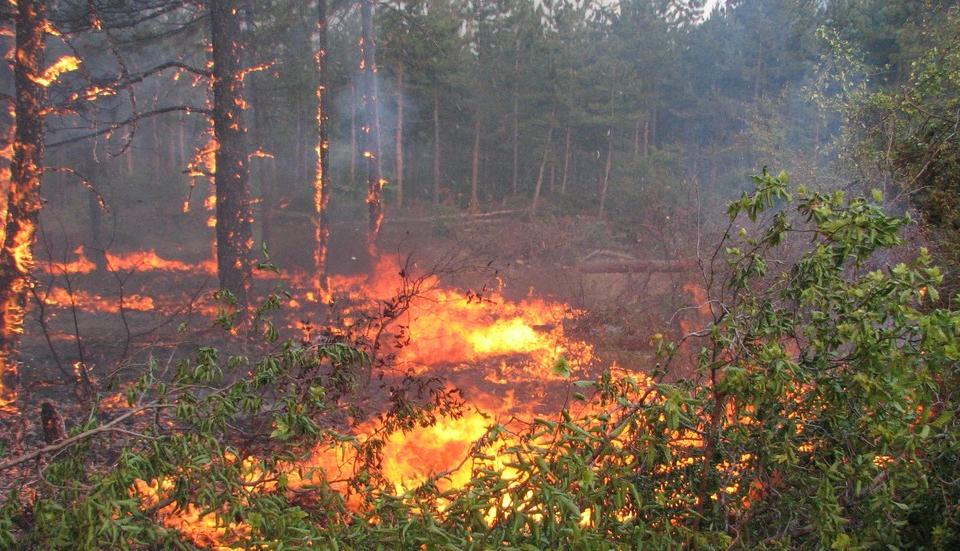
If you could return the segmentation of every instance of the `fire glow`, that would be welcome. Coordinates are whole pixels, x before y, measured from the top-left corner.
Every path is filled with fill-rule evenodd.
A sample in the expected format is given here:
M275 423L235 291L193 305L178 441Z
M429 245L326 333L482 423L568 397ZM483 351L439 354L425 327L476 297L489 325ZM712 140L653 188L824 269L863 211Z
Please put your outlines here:
M484 377L491 382L504 383L503 372L510 371L509 381L558 379L564 377L549 369L558 361L568 362L571 368L585 367L593 358L593 348L587 343L571 339L565 334L564 323L578 316L580 312L563 303L544 300L533 296L533 289L524 300L515 301L505 298L498 289L477 292L446 288L437 276L426 276L419 281L417 295L408 308L396 321L397 328L405 331L405 344L397 353L398 367L420 373L442 365L447 366L483 362L488 366L493 359L510 359L500 364L500 376L494 376L492 368ZM333 294L359 301L384 301L393 296L402 285L399 263L389 260L382 260L374 272L375 278L332 276L330 283Z

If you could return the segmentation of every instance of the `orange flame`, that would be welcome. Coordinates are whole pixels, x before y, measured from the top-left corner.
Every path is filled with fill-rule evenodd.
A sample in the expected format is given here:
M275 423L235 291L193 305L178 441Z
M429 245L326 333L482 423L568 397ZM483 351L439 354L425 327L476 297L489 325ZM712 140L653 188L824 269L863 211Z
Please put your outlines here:
M51 66L46 69L41 76L32 78L33 81L44 87L48 87L52 84L63 74L78 69L81 63L80 59L74 56L64 56Z

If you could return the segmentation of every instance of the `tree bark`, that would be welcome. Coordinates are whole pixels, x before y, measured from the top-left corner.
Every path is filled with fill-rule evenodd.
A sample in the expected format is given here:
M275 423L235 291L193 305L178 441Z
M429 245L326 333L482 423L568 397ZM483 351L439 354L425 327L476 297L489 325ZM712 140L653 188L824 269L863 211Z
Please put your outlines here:
M433 172L433 205L439 204L440 192L440 130L439 107L439 85L435 83L433 103L433 123L434 139Z
M657 147L658 121L658 109L654 107L651 114L651 119L649 129L649 139L647 147ZM649 148L648 151L649 154Z
M215 162L216 224L218 274L221 288L233 294L242 308L247 305L247 289L251 273L252 227L245 130L242 120L243 96L239 73L240 36L236 2L228 0L210 0L214 100L213 115L214 134L218 145Z
M46 90L40 83L42 74L45 48L46 2L42 0L20 0L17 4L14 67L16 129L14 135L14 153L0 261L0 373L0 411L15 412L19 381L18 363L24 322L26 293L29 286L34 262L33 247L36 240L36 228L42 204L40 189L44 151L44 131L43 110L46 99Z
M475 120L474 131L475 135L474 140L472 156L471 189L470 204L470 209L475 210L479 208L478 191L479 169L479 162L482 126L479 117Z
M100 202L100 198L94 190L90 189L87 194L91 229L92 256L98 272L102 274L106 273L108 267L102 229L103 207ZM94 182L98 183L103 181L105 176L105 170L102 162L98 160L94 163Z
M515 56L513 98L513 142L512 193L515 198L518 193L519 153L519 40L518 38ZM536 200L535 198L533 208L536 209Z
M572 125L568 122L566 132L564 154L564 165L560 191L561 194L566 194L567 184L569 179L571 156L571 147Z
M402 208L404 199L404 184L403 173L404 169L403 148L404 115L403 110L404 104L403 97L404 75L403 65L401 63L397 70L397 118L395 138L395 185L397 192L397 206Z
M361 99L363 120L361 124L363 155L367 170L367 201L369 216L368 233L367 237L368 251L372 257L376 255L376 249L383 218L382 201L382 187L385 183L380 172L380 137L376 75L375 41L373 35L373 0L361 0L361 68L363 76L363 91Z
M650 127L650 120L644 122L643 141L643 157L646 158L649 156L649 149Z
M613 139L613 127L608 130L609 134L608 145L604 170L602 176L602 182L600 194L600 203L598 213L598 218L603 218L605 214L605 206L612 163Z
M538 209L538 204L541 193L545 169L548 159L552 144L552 136L554 128L553 117L553 113L551 113L551 123L548 132L543 154L539 168L538 175L532 202L531 208L534 212Z
M330 191L328 118L326 110L327 81L326 58L326 50L328 46L327 27L327 0L318 0L318 48L316 56L317 68L317 86L316 93L318 134L316 148L316 169L314 182L315 216L314 220L315 238L314 263L315 271L315 289L319 298L326 294L329 290L326 266L329 240L329 223L327 219Z
M350 88L350 160L349 172L351 184L356 182L357 154L358 149L357 145L357 101L356 96L357 92L355 84L351 81Z

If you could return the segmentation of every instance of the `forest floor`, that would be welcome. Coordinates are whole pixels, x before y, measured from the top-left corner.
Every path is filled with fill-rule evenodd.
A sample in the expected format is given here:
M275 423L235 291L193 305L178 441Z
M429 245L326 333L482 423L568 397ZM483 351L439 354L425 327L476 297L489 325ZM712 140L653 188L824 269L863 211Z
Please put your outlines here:
M651 336L658 332L674 338L681 336L690 314L676 314L696 304L695 273L584 274L577 269L582 258L599 249L616 250L624 254L665 256L663 252L629 250L606 222L583 216L536 216L513 211L487 216L425 214L426 210L414 208L388 214L379 250L395 270L408 272L411 277L435 274L443 288L457 289L468 297L491 297L522 310L530 299L561 305L567 319L559 320L565 339L589 346L593 358L571 377L591 378L612 365L631 372L646 372L655 365ZM268 348L213 327L214 307L209 300L217 278L201 265L203 257L174 258L161 246L156 254L171 263L159 269L136 263L108 272L71 273L60 265L48 263L38 274L37 296L31 298L23 344L21 415L17 421L4 423L5 441L23 450L43 446L39 413L42 402L53 402L64 417L67 431L87 419L91 391L115 402L123 386L140 375L152 361L169 370L201 346L213 346L232 354L255 354ZM315 329L330 321L333 309L304 299L303 280L309 276L312 254L312 228L302 216L277 217L275 234L285 236L269 252L281 274L258 278L253 288L262 296L282 286L291 295L280 315L283 338L305 338L305 325ZM508 364L530 360L504 354L489 360L440 362L429 371L470 392L477 398L509 395L513 401L560 408L569 398L570 385L562 381L543 381L534 376L520 376ZM362 276L373 268L365 252L365 221L338 220L333 223L329 263L332 272L347 276ZM93 387L79 382L81 367L91 379ZM211 250L209 244L197 243L193 250ZM115 251L122 256L146 251Z

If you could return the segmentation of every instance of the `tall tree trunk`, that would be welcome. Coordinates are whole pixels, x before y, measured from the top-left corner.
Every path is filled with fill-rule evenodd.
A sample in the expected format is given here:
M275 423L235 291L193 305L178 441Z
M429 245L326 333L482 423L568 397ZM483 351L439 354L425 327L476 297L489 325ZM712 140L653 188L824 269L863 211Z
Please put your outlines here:
M434 151L433 160L433 205L439 204L440 192L440 130L439 107L439 85L435 85L434 89L433 108Z
M643 141L643 157L646 158L649 156L649 149L650 127L650 121L648 120L644 122Z
M316 91L318 135L316 149L316 170L314 182L315 234L314 264L315 270L315 288L319 299L329 292L326 264L329 240L329 224L327 219L330 191L328 119L326 109L327 82L326 51L328 46L327 27L327 0L318 0L318 48L316 56L317 68L317 87Z
M658 123L658 109L654 107L651 114L651 118L649 130L649 138L648 145L653 148L657 147ZM649 147L648 149L648 155L649 153Z
M213 115L214 133L218 146L216 153L215 168L217 259L220 286L234 295L242 308L247 305L247 289L251 273L252 226L245 131L242 119L243 93L239 73L240 36L236 2L228 0L210 0L210 11L213 66L213 92L214 98Z
M361 126L363 138L363 156L367 170L367 201L369 215L368 236L367 234L368 250L371 256L376 256L377 243L383 219L382 202L382 187L385 182L382 178L380 170L380 130L378 122L378 105L376 76L375 43L373 36L373 0L361 0L361 68L363 75L363 93L361 98L363 119Z
M550 156L550 166L549 185L548 189L550 194L553 195L555 194L556 170L556 155L554 154Z
M185 137L187 125L184 113L179 113L176 128L177 136L176 140L177 152L177 156L176 167L185 167L189 161L189 156L186 149L186 141ZM177 102L181 103L179 88L177 88ZM125 157L131 157L128 153Z
M261 240L268 248L275 245L274 236L274 221L278 203L276 183L272 171L267 168L265 159L259 159L255 166L256 178L259 182L261 199L260 206ZM268 122L264 99L258 86L252 85L252 100L254 107L254 125L256 129L256 144L263 144Z
M478 116L475 122L475 137L473 146L472 159L471 187L470 206L471 211L479 209L478 191L480 147L481 143L481 135L482 125Z
M614 133L614 129L611 122L611 126L608 130L608 145L604 169L602 175L602 181L600 193L600 203L598 213L598 217L602 219L605 213L605 206L609 182L609 178L611 169ZM614 110L615 88L611 86L610 95L610 120L614 122Z
M571 123L567 123L567 127L565 141L563 175L561 185L561 194L566 194L567 184L569 180L571 157L571 149L572 127Z
M108 267L102 229L103 207L97 193L92 189L88 191L88 205L91 229L92 254L98 273L105 274ZM99 160L95 160L94 169L94 183L97 184L103 181L106 173L104 163Z
M513 133L512 137L513 155L512 178L512 193L515 198L518 193L519 153L519 69L519 38L518 38L515 58L514 75L515 80L513 90ZM534 203L534 209L536 208Z
M357 145L357 92L355 83L351 82L350 87L350 164L349 168L350 182L352 183L356 182L357 154L358 149Z
M754 102L758 103L760 98L761 92L761 87L763 72L763 57L764 53L761 49L758 54L756 70L756 74L754 82Z
M162 160L163 141L160 136L160 133L158 117L150 117L148 124L150 125L152 145L151 150L150 160L152 171L152 178L154 182L160 182L161 178Z
M553 113L551 113L551 123L549 128L541 162L539 168L538 175L532 202L531 208L534 213L537 209L543 182L545 169L549 156L552 144L552 136L554 128L553 117Z
M603 218L605 214L605 206L607 195L612 162L613 142L613 136L614 132L613 128L609 128L609 134L608 145L604 170L602 177L602 182L600 196L600 202L598 214L598 218Z
M402 208L404 199L403 174L404 169L403 148L404 115L403 110L404 105L403 96L404 74L403 64L398 66L397 75L397 117L395 139L395 185L397 192L397 206Z
M298 93L294 99L295 114L294 119L295 121L294 126L293 163L293 181L299 183L304 181L303 174L304 176L303 168L304 164L303 159L303 149L302 144L304 140L302 126L302 113L301 100Z
M0 369L0 411L15 412L19 381L18 365L25 310L26 295L34 262L33 249L36 238L36 228L42 204L40 190L44 150L44 128L43 113L46 91L41 84L45 46L46 4L44 0L18 0L16 19L16 48L14 58L15 109L16 125L13 148L14 153L0 261Z
M254 216L259 220L261 232L259 242L269 249L276 244L274 240L274 223L278 202L275 182L269 174L262 155L253 154L259 159L250 167L249 179L259 185L259 216ZM263 87L257 78L245 81L249 83L250 110L253 115L252 137L254 150L261 154L265 144L269 140L267 131L269 118L267 109L268 101L265 97ZM257 28L258 13L253 9L246 9L245 16L246 36L254 36ZM241 62L244 67L256 66L256 53L253 48L246 48L242 53Z

